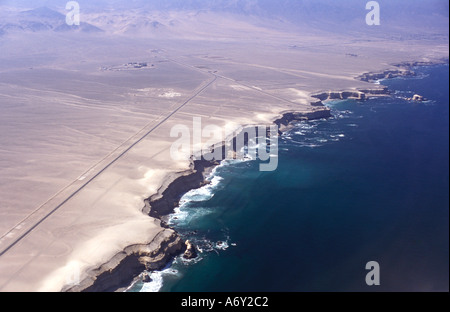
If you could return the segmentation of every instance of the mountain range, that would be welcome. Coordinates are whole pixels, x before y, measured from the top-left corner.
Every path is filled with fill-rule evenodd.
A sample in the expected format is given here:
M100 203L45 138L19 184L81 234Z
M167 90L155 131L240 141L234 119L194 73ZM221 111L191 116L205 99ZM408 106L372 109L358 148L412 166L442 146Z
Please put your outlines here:
M69 26L66 22L66 15L46 7L40 7L32 10L16 11L11 11L6 15L4 11L0 20L0 34L27 32L53 31L58 32L82 32L89 33L102 32L102 29L85 22L81 22L80 25L75 25Z
M290 31L305 29L339 33L360 31L363 27L371 36L380 33L402 33L421 32L432 33L437 30L448 28L448 2L444 0L411 0L407 2L380 0L382 29L367 29L365 23L367 0L341 0L337 1L315 0L145 0L95 0L78 0L82 17L80 26L70 26L65 23L65 1L57 0L40 0L36 1L24 0L0 0L0 33L53 31L58 32L78 32L95 33L104 31L108 33L142 34L154 33L166 36L182 32L186 23L198 23L202 19L196 17L209 15L206 25L210 25L219 16L224 16L230 20L219 26L228 27L238 21L268 29L282 27Z

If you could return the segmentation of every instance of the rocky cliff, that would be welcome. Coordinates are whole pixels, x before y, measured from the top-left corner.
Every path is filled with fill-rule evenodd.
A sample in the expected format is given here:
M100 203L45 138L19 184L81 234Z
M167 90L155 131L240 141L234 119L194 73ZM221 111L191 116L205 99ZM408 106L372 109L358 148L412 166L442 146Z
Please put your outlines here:
M417 75L412 71L408 69L403 69L399 68L401 69L387 70L382 72L376 73L366 73L358 77L361 81L371 82L382 79L389 79L397 77L409 77Z
M181 196L190 190L200 188L206 184L205 177L208 171L219 163L202 159L198 160L192 161L191 165L191 169L185 172L179 173L172 176L167 179L165 184L160 189L157 194L152 195L152 196L144 201L145 205L143 211L146 214L158 219L173 212L173 209L178 206Z
M170 229L164 229L146 245L135 245L129 246L121 252L117 254L109 261L98 268L88 271L88 276L75 286L65 288L63 291L72 292L97 292L114 291L122 287L129 285L135 277L145 270L155 270L162 269L172 257L183 251L186 247L176 232Z
M280 134L290 128L293 122L303 120L311 120L332 117L330 109L324 106L321 102L319 106L315 107L312 111L306 113L302 112L287 112L282 115L282 117L274 121L275 124L278 125Z

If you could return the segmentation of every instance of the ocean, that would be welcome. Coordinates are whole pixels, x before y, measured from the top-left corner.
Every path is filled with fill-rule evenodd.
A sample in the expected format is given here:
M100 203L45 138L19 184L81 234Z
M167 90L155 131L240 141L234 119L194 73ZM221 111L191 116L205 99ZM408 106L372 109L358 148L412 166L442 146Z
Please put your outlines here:
M300 292L325 291L449 291L449 69L447 64L414 68L418 77L388 79L379 83L388 86L393 96L372 98L366 101L346 100L328 102L334 117L330 119L298 122L293 129L281 136L279 144L279 166L275 172L259 172L259 163L255 161L227 161L215 169L210 178L211 184L183 195L180 207L170 217L169 224L184 237L197 244L200 256L192 261L178 257L163 270L151 273L152 282L148 283L137 282L130 291L195 292L205 291ZM376 261L379 265L380 286L366 285L366 263ZM412 102L405 99L417 93L429 99L424 102Z

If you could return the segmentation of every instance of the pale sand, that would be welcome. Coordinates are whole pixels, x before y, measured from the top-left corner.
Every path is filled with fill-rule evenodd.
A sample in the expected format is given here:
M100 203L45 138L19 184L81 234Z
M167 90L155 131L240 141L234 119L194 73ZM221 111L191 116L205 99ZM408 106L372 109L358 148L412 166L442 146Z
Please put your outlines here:
M448 42L428 39L399 42L391 39L357 40L353 37L319 36L261 33L249 28L245 38L237 36L215 41L202 40L200 34L189 40L128 39L124 37L104 37L74 36L71 41L64 36L39 34L23 38L3 38L2 45L18 52L25 46L33 48L19 56L13 53L5 53L0 60L0 199L0 291L59 291L68 286L79 269L81 280L93 275L92 270L100 267L129 246L150 244L159 233L171 234L171 230L162 228L159 221L143 214L144 200L157 192L167 178L189 169L189 161L174 162L170 157L169 150L175 139L169 137L171 128L179 123L191 127L193 117L202 117L203 125L212 124L234 130L240 125L269 124L286 112L309 112L312 94L330 91L343 91L378 87L355 79L360 74L394 68L392 64L407 61L437 62L448 55ZM100 67L117 65L134 61L154 63L155 69L133 71L100 71ZM82 50L80 46L98 48ZM347 53L359 54L350 58ZM302 48L289 48L301 44Z

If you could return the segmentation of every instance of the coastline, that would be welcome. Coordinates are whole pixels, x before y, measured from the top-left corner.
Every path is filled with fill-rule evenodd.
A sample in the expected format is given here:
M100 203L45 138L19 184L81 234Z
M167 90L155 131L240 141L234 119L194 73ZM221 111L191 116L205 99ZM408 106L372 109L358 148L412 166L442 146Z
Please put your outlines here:
M103 291L122 290L124 285L128 284L139 276L144 269L155 270L163 268L171 259L185 250L185 245L178 233L166 225L161 219L172 212L177 206L182 195L190 190L199 188L207 184L206 178L213 168L220 164L216 161L196 160L191 159L189 169L181 172L169 174L164 181L157 193L144 200L143 213L160 220L163 230L146 245L131 245L127 247L108 261L89 273L89 277L85 279L77 286L63 288L63 291ZM312 99L309 112L284 111L272 122L278 125L281 133L288 130L294 121L328 118L332 116L330 110L324 106L323 101L337 99L353 99L363 101L372 96L390 96L387 87L378 86L374 88L341 91L324 91L311 94ZM383 70L377 73L366 73L354 78L373 84L375 80L409 76L413 76L412 67L446 64L449 60L441 60L433 62L405 62L398 66L410 68L403 70Z

